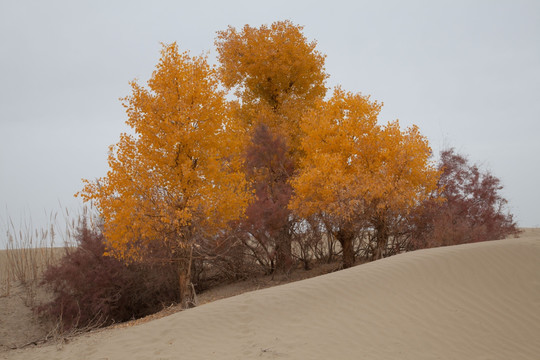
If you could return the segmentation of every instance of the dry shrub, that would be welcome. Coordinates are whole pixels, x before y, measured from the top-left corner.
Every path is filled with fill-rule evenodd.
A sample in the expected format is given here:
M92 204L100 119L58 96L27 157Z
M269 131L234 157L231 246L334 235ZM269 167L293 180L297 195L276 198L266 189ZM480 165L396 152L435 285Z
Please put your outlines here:
M218 236L202 238L198 239L194 251L194 256L192 270L192 282L195 286L197 292L205 291L213 286L234 281L244 280L250 277L260 275L261 271L261 267L253 260L252 255L241 240L244 235L243 230L237 225L232 224L230 228L222 231Z
M482 241L502 239L511 235L517 235L519 231L512 215L506 210L507 200L499 193L503 188L499 179L487 171L483 171L476 165L471 165L465 156L458 154L451 148L442 152L439 167L442 172L439 182L440 195L424 203L412 217L413 231L412 239L410 243L411 248L419 248L452 245Z
M55 265L51 266L45 271L43 283L53 291L54 299L50 302L42 305L37 309L41 315L55 322L60 322L63 332L75 328L88 328L94 326L102 326L145 316L158 311L177 300L177 276L172 269L171 264L137 264L127 265L115 258L104 255L106 248L102 232L96 228L90 228L84 219L80 224L76 238L79 246L67 251L65 256Z
M264 123L260 123L254 128L249 145L246 150L245 157L246 174L252 183L255 197L246 209L246 217L240 224L243 231L240 238L247 250L256 260L266 273L273 273L277 270L288 271L292 268L292 237L295 220L288 206L292 193L292 188L289 181L294 171L294 162L291 157L289 148L284 138Z

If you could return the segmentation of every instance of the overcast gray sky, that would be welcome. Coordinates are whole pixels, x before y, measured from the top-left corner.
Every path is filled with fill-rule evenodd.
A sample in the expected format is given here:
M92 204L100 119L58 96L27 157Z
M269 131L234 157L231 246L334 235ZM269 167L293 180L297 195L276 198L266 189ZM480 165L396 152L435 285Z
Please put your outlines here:
M106 158L108 146L117 142L121 132L127 131L125 112L118 99L130 94L129 81L137 78L142 84L147 81L159 58L160 44L177 41L181 49L196 55L209 51L213 60L215 32L230 26L240 27L246 24L257 26L287 19L304 26L305 36L318 41L318 49L327 55L326 68L331 77L328 82L331 87L340 84L347 90L367 94L384 104L381 123L399 118L402 125L417 124L429 140L436 154L443 146L452 146L489 170L503 182L510 209L521 227L540 226L540 160L540 1L299 1L46 1L0 0L0 201L2 222L8 215L16 221L31 216L36 227L46 224L45 214L59 210L60 206L72 209L80 208L80 201L72 196L82 187L81 178L93 179L104 175L107 170Z

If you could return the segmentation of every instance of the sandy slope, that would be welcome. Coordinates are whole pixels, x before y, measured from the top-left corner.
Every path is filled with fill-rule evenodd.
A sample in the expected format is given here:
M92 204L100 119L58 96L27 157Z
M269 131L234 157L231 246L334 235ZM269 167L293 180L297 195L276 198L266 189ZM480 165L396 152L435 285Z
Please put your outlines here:
M347 270L295 283L249 293L208 304L141 325L128 328L104 331L79 338L61 348L50 346L0 354L8 359L242 359L265 358L320 359L540 359L540 233L533 233L522 238L419 251L400 255Z

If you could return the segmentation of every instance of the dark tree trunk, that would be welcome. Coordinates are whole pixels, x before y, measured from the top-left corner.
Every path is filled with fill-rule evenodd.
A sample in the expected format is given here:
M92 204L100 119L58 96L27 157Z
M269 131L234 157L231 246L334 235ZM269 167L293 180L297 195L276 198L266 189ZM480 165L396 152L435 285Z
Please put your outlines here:
M327 263L331 263L334 259L334 241L330 235L331 234L327 233L327 244L328 250Z
M290 236L289 236L288 228L282 231L278 238L276 242L276 270L281 271L285 273L289 273L292 267L292 248Z
M375 226L376 236L376 243L377 243L375 251L373 255L373 260L377 260L383 258L388 242L388 229L385 221L382 219L377 221Z
M189 308L193 301L193 295L191 289L191 271L193 252L193 246L185 247L187 246L180 246L182 247L178 250L179 256L177 260L179 265L178 269L179 285L179 302L183 309Z
M337 232L336 237L340 243L342 247L343 255L343 267L348 268L353 266L355 261L355 257L353 245L354 237L354 232L347 229L342 229Z
M180 274L179 272L179 301L183 309L188 308L189 302L188 300L189 296L188 297L189 289L189 285L187 277L187 275L185 272L181 272Z

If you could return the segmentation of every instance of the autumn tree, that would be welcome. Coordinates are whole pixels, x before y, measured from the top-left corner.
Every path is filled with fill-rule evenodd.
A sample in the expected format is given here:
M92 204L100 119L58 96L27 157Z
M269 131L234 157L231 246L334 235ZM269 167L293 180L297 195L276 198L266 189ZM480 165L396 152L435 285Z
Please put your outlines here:
M224 92L220 90L216 69L209 65L205 57L192 57L187 53L180 53L177 44L163 46L160 60L148 83L148 89L132 81L132 94L124 99L128 118L127 123L136 135L122 134L119 142L110 148L108 161L110 169L106 176L94 182L86 181L80 194L85 201L92 201L100 212L105 224L105 233L110 254L127 261L137 261L150 255L149 250L157 244L169 248L170 260L178 263L180 300L186 304L194 245L198 238L212 238L218 229L224 228L229 221L241 217L249 198L244 175L241 171L241 159L233 155L241 153L243 133L231 119Z
M466 243L501 239L519 232L511 214L506 210L507 200L499 193L503 188L499 179L487 171L483 171L476 165L470 164L467 157L456 153L454 149L446 149L441 152L440 159L438 166L441 172L438 187L439 191L431 198L426 200L416 212L412 223L414 231L411 243L413 248L419 248L452 245Z
M218 32L216 43L220 65L219 71L222 82L227 89L235 89L235 93L239 100L236 104L236 116L251 134L251 143L247 151L247 174L253 185L255 192L255 201L247 211L248 218L243 228L253 229L254 224L262 228L256 230L259 240L264 242L264 248L276 250L276 268L286 268L291 261L291 235L294 224L287 206L291 193L290 188L287 184L298 162L300 145L299 136L300 132L299 125L303 113L314 106L315 102L323 98L326 93L324 65L325 56L316 50L316 42L309 42L303 34L301 26L294 25L289 21L279 21L268 26L264 25L258 28L247 25L240 30L230 27L224 31ZM279 158L283 165L287 163L287 170L274 168L274 163L266 161L268 153ZM276 147L267 147L273 143ZM274 172L279 169L279 176ZM262 206L269 206L265 211ZM280 223L281 229L275 228ZM267 258L272 263L273 259Z
M305 110L313 106L316 101L323 98L326 93L325 81L328 76L324 70L325 56L316 50L316 41L309 42L302 32L303 28L288 21L278 21L269 26L263 25L258 28L245 25L240 31L232 27L218 33L216 44L218 54L220 78L227 89L236 89L235 93L240 100L239 115L247 126L263 122L279 135L284 136L291 152L295 152L299 146L299 121Z
M342 246L344 267L351 267L354 262L353 242L361 230L367 227L374 232L375 246L372 250L372 257L376 259L383 256L392 231L392 223L401 217L406 216L413 207L427 197L435 188L439 174L429 161L431 151L426 140L414 126L402 131L397 121L381 126L376 123L382 105L362 95L349 93L337 88L330 100L319 102L317 107L306 114L301 123L303 135L301 148L305 155L301 162L299 174L291 181L296 194L290 206L301 216L316 215Z

